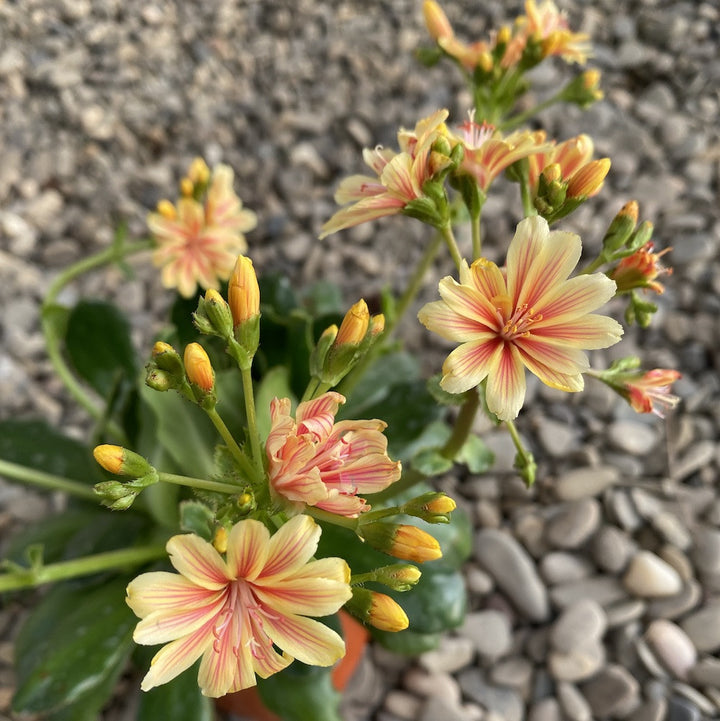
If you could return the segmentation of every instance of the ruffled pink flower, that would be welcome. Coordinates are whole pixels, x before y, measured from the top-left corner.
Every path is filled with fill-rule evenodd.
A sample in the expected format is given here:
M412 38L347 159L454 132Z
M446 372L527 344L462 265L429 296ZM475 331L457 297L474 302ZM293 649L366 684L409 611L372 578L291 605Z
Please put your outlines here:
M310 517L298 514L272 536L263 524L255 520L242 520L229 533L226 557L222 557L210 543L192 534L174 536L166 543L171 562L179 573L153 572L143 574L129 583L126 602L141 619L135 630L134 641L144 645L166 644L155 656L141 686L145 691L170 681L202 657L197 680L204 695L218 697L256 684L256 675L265 678L286 667L295 658L310 665L329 666L345 654L344 642L336 632L307 616L323 616L336 612L352 595L349 584L350 572L346 562L338 557L310 561L317 548L321 530Z
M316 399L298 404L294 420L290 414L291 406L289 399L273 399L271 406L271 429L266 444L270 485L275 493L293 502L314 506L346 517L355 517L370 508L357 493L375 493L384 489L400 477L401 464L390 459L387 454L387 440L382 431L387 425L381 420L349 421L334 422L338 408L346 400L340 393L328 392Z
M639 413L654 413L662 418L667 410L675 407L680 401L679 397L670 393L672 384L682 376L678 371L670 369L654 369L633 378L626 378L623 383L623 393L634 410Z
M584 386L582 373L588 369L588 360L583 350L607 347L619 341L623 328L612 318L591 313L615 294L615 283L601 273L567 278L581 256L580 236L567 232L549 231L547 222L537 215L522 220L509 247L506 270L483 258L461 269L460 284L449 276L440 281L439 289L442 300L427 304L418 314L422 324L443 337L460 343L443 364L442 388L452 393L464 392L487 379L486 398L489 409L504 421L515 418L523 404L526 390L524 368L528 369L547 385L566 391L580 391Z
M337 204L348 206L341 209L324 224L320 238L343 229L382 217L400 213L409 202L424 197L423 184L450 163L447 157L432 151L432 145L439 136L445 133L444 122L448 115L448 110L439 110L430 116L419 121L413 131L401 130L398 135L400 153L381 147L363 150L363 159L376 176L354 175L344 179L335 194Z
M203 202L192 196L183 197L174 205L165 200L160 203L157 212L148 215L148 226L157 244L153 257L154 264L162 268L161 277L163 285L168 288L176 288L183 297L191 297L199 286L206 289L219 287L220 282L228 279L233 269L237 256L247 250L247 244L244 234L256 226L256 215L251 211L242 207L242 202L233 189L233 170L225 165L218 165L214 170Z

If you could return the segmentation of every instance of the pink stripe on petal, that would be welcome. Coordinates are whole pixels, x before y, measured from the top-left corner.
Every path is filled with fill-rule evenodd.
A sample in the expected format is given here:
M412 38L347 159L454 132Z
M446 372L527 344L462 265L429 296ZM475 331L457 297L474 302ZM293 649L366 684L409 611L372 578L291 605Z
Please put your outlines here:
M495 263L482 259L478 259L472 265L469 271L468 276L469 283L476 288L477 291L490 300L496 296L507 295L508 292L505 278L502 272Z
M457 313L444 301L435 301L425 305L418 313L418 319L428 329L446 339L458 342L463 342L476 339L478 333L486 331L489 327L472 318L468 318Z
M321 666L331 666L345 654L345 643L337 633L318 621L298 616L286 616L272 617L268 616L264 620L264 626L269 636L275 644L295 658L306 664Z
M206 605L219 592L201 587L193 583L184 577L174 573L158 571L141 574L128 585L126 601L135 614L141 618L156 610L169 610Z
M150 669L141 683L141 690L147 691L154 687L164 684L173 679L192 665L203 653L207 647L211 645L213 640L212 629L212 623L208 623L206 626L189 636L172 642L166 645L156 654L152 660Z
M559 344L552 341L548 342L532 333L530 336L516 339L516 346L524 361L530 358L561 373L573 375L587 370L588 366L587 356L577 347L566 344Z
M565 320L556 324L543 327L533 326L532 337L552 342L571 345L576 348L589 349L605 348L619 341L623 333L623 328L618 322L607 316L590 314L570 320Z
M334 419L340 405L344 403L345 399L341 394L334 392L328 392L313 400L300 403L296 412L296 421L298 425L298 434L309 432L314 434L318 441L328 437L333 427Z
M271 479L270 483L275 492L294 502L301 502L313 505L326 498L327 490L323 482L320 471L315 467L306 471L302 470L293 471L292 467L280 475Z
M322 578L331 580L346 584L349 583L351 573L347 562L343 559L335 557L328 557L311 561L303 567L297 572L292 575L292 579L295 580L306 578Z
M261 572L267 560L270 534L267 528L259 520L247 519L241 521L234 525L229 535L226 554L228 570L234 578L252 580Z
M501 345L497 338L494 334L487 334L485 340L465 343L456 348L448 357L443 365L443 377L441 381L441 386L450 393L460 393L476 386L494 370L495 359Z
M502 420L512 420L517 416L524 402L526 386L525 381L524 367L519 352L512 344L506 344L498 354L495 360L495 366L489 375L486 387L486 397L488 408Z
M393 157L383 170L380 180L388 189L391 192L406 203L414 199L421 197L422 193L416 177L414 173L414 164L413 159L408 153L401 153Z
M194 633L218 616L221 612L225 603L225 592L218 592L215 598L202 607L170 611L158 610L150 614L140 621L136 627L133 636L136 643L147 645L155 645L178 639Z
M364 493L374 493L383 490L394 482L398 480L401 474L401 467L399 462L394 462L384 455L372 454L356 461L352 465L344 467L342 471L343 480L350 483L357 492Z
M479 330L497 330L500 325L495 304L492 299L483 295L475 288L458 284L452 278L445 278L439 282L438 290L443 300L451 310L460 315L477 323Z
M218 590L226 585L229 578L226 564L211 544L199 537L192 534L183 534L170 538L166 546L172 564L177 571L194 583L207 589Z
M583 377L580 372L567 374L559 371L555 368L545 365L536 358L524 355L523 359L529 371L538 377L542 382L551 387L568 392L574 392L581 391L584 387L584 382Z
M363 199L351 206L340 210L335 214L323 225L318 239L322 239L328 235L337 231L386 216L400 213L407 201L392 196L388 192L383 194Z
M317 508L349 518L356 518L362 513L366 512L370 507L363 499L353 494L335 492L330 493L327 499L316 504Z
M553 324L564 320L586 315L603 305L616 293L616 283L600 272L592 275L582 275L569 279L559 286L555 291L544 298L542 305L535 309L543 314L543 320L537 323L537 328L547 324Z
M378 178L362 175L353 175L342 180L334 196L335 202L339 205L344 205L348 203L357 201L363 198L380 194L385 193L387 189L380 182Z
M319 617L329 615L335 612L350 599L352 593L348 584L324 578L315 578L307 576L297 578L287 579L273 586L268 586L255 584L253 589L256 596L264 606L272 610L273 614L289 615L294 614Z
M237 612L233 612L229 618L222 632L213 637L213 643L204 651L198 674L198 683L204 696L215 698L222 696L241 685L240 678L245 685L240 687L255 685L255 679L252 670L252 663L243 638L242 628L247 619L242 619Z
M292 573L309 561L316 551L321 532L320 528L311 517L304 515L299 515L294 517L280 528L272 537L269 544L267 561L262 573L258 580L263 579L265 583L269 583L269 578L273 576L284 577Z

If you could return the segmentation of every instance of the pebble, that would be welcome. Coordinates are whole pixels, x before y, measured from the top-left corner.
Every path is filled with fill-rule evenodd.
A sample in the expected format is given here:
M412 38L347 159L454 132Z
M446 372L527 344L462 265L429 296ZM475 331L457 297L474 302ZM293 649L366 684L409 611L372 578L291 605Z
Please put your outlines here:
M665 598L654 599L648 604L647 609L648 616L655 618L657 617L669 619L675 619L685 615L699 604L702 598L703 593L702 588L698 582L692 579L685 583L682 590L678 593L672 596Z
M688 679L698 685L720 688L720 659L711 656L702 659L688 671Z
M543 579L550 585L583 579L591 575L594 569L592 563L582 556L562 551L555 551L545 554L539 564L540 572Z
M461 671L457 679L464 694L490 711L494 711L501 714L506 721L523 721L525 716L525 709L522 697L518 691L504 687L494 685L487 682L482 672L472 668Z
M638 456L645 456L656 446L659 436L655 428L642 423L631 421L615 421L608 429L608 438L615 447L624 452Z
M628 721L662 721L666 718L668 703L665 698L658 698L644 701L640 706L627 717Z
M675 696L670 698L668 706L667 721L701 721L702 716L699 708L694 704L688 700Z
M525 698L531 683L534 669L531 661L524 657L520 656L513 656L497 662L491 668L489 672L491 681L496 684L519 689Z
M469 639L473 644L476 651L485 659L494 660L503 656L508 652L512 644L512 635L510 621L504 613L491 609L467 614L465 621L461 629L462 636Z
M567 682L560 682L557 686L557 692L559 701L562 709L567 717L571 721L592 721L592 711L589 704L585 698L575 685Z
M656 619L650 623L645 634L645 639L649 647L663 665L677 678L686 679L689 671L695 664L697 660L697 651L691 640L684 630L672 622L665 619Z
M475 545L475 559L492 577L500 589L506 593L517 609L532 621L541 622L547 619L550 611L546 589L539 576L534 563L530 556L510 534L496 529L483 529L476 534Z
M557 699L551 697L547 697L535 702L530 706L527 721L563 721L563 711Z
M646 602L637 599L626 601L611 604L605 607L608 628L614 628L619 626L623 626L642 617L645 613L647 606Z
M557 548L573 549L582 546L598 529L601 519L600 505L595 498L582 498L565 504L547 523L546 536L550 544Z
M598 641L589 641L567 652L552 651L548 657L548 668L552 677L559 681L578 682L592 677L605 665L606 658L605 647Z
M561 476L554 482L554 492L560 500L568 501L577 500L581 498L600 495L606 489L618 482L619 474L616 468L609 466L575 468Z
M628 670L615 664L609 664L595 676L583 684L580 689L589 704L594 716L602 718L609 716L621 717L633 711L640 704L640 688L637 681Z
M559 608L564 608L582 599L593 599L603 606L625 599L628 595L619 580L614 577L606 575L598 575L589 578L556 585L551 588L549 592L552 603Z
M623 583L629 592L635 595L647 598L671 596L680 592L682 588L682 581L675 569L657 556L649 551L642 550L635 554L631 561L627 570L623 577Z
M430 672L439 673L452 673L468 665L474 656L474 644L470 638L444 636L436 649L423 653L419 658L420 664Z
M387 695L384 702L385 709L400 719L414 719L417 717L421 707L421 702L413 695L401 690L391 690Z
M592 540L591 550L593 559L602 570L613 574L617 574L624 570L637 548L636 544L626 532L612 525L604 525L595 535Z
M720 572L720 530L707 526L701 525L694 528L694 546L692 552L692 558L696 566L701 573L714 574Z
M428 672L420 668L412 667L403 675L403 686L409 691L423 698L437 696L442 698L455 705L459 704L461 699L460 690L454 678L448 673L440 673Z
M697 650L701 652L714 652L720 649L720 602L716 601L707 605L684 619L681 623L681 627L691 640Z
M604 609L595 601L588 598L579 600L565 608L551 628L549 639L553 647L560 652L570 652L574 649L579 648L590 642L600 641L607 627L607 619Z

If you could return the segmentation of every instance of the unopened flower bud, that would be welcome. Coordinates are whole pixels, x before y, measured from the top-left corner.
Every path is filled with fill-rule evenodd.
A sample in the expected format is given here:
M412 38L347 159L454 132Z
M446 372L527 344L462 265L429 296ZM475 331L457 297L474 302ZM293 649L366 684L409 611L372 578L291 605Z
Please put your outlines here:
M134 452L116 445L104 444L94 448L93 453L95 460L106 470L111 473L136 478L142 477L153 471L153 467L145 458Z
M570 198L584 198L591 197L598 193L602 187L606 176L611 166L611 162L609 158L600 159L592 161L577 171L569 180L567 190L567 196Z
M456 508L456 504L454 500L445 494L440 492L428 492L404 504L402 507L404 513L420 518L425 521L431 523L449 523L449 514Z
M377 521L362 525L359 530L365 541L375 549L404 560L418 562L435 560L441 557L442 553L438 541L428 533L413 525L395 524Z
M192 181L189 177L183 177L180 182L180 192L182 196L187 198L192 197L195 189L194 183Z
M176 388L178 384L176 380L169 372L156 368L151 368L147 371L145 382L147 386L157 391L164 392Z
M352 587L352 597L346 604L345 608L353 615L363 622L383 631L394 632L402 631L408 627L409 623L407 615L397 602L388 595L358 587Z
M338 327L334 324L324 330L317 342L310 356L309 364L310 366L310 372L312 376L318 378L322 376L326 361L330 348L334 345L338 332Z
M158 202L157 207L157 211L160 215L169 220L175 220L177 216L177 211L174 205L168 199L163 199Z
M152 351L152 359L156 367L173 375L182 376L184 373L183 364L179 354L170 344L158 340L154 345Z
M216 289L207 289L204 298L200 299L197 310L193 317L196 326L203 332L216 335L226 339L233 335L233 318L229 305Z
M453 30L446 15L437 2L433 0L426 0L423 4L423 15L427 29L431 37L436 41L442 38L451 38L454 34Z
M209 393L214 389L215 381L214 372L210 360L206 351L200 344L194 342L187 345L184 354L184 361L186 373L189 381L205 393Z
M374 338L380 335L384 331L385 327L385 318L384 314L377 314L371 317L369 327L369 334Z
M402 592L409 590L416 585L422 575L420 571L416 566L408 564L394 564L377 569L374 573L376 581L390 588L395 591Z
M348 344L359 345L364 339L369 327L370 317L367 305L364 299L361 299L347 311L341 324L334 343L336 347L342 346Z
M212 543L213 547L220 553L225 553L227 549L228 539L228 535L227 531L224 526L219 526L215 532Z
M633 200L626 203L612 221L603 239L603 252L606 257L616 251L624 247L637 225L639 210L637 202Z
M193 159L187 174L188 179L195 185L206 185L210 178L210 170L203 158L197 157Z
M252 260L245 256L240 255L237 260L228 286L228 301L232 316L234 327L240 326L257 317L259 313L260 296L258 283Z

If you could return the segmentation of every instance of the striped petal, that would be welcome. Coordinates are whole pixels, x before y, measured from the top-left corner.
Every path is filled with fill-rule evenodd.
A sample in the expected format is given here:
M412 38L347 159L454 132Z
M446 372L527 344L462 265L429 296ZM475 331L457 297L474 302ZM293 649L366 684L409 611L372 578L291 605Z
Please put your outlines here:
M335 392L327 392L315 399L300 403L296 412L296 421L298 425L298 434L307 433L315 434L316 440L326 439L332 430L335 416L340 405L345 402L344 396Z
M320 527L308 515L299 515L294 517L280 528L272 537L268 545L268 555L266 565L257 580L263 579L268 584L291 574L296 571L309 561L316 551L321 531Z
M194 633L219 616L225 603L225 592L218 592L214 599L208 601L205 606L173 611L156 611L150 614L138 623L133 635L134 642L145 645L157 645L178 639Z
M169 682L192 665L205 651L212 643L214 638L212 632L213 623L211 622L191 635L166 644L152 659L150 669L141 682L141 690L146 691L159 685Z
M570 345L577 348L588 349L596 349L609 347L619 341L623 333L623 328L619 323L610 317L593 314L588 314L576 319L566 320L543 327L533 326L532 337L555 343Z
M520 354L513 344L503 344L498 350L493 360L493 367L488 377L486 388L486 399L488 407L501 420L511 420L516 418L524 402L526 386L525 380L524 367Z
M532 216L520 222L509 248L507 257L508 291L515 307L525 304L532 308L539 310L539 306L548 292L554 292L576 266L581 254L581 241L578 235L557 231L549 232L547 221L539 216Z
M270 534L264 524L256 520L248 519L234 525L228 537L227 552L227 566L234 578L253 579L261 572L267 560Z
M381 181L394 196L403 200L404 204L422 196L422 192L417 179L414 173L414 162L412 157L407 153L400 153L392 158L383 170L381 177Z
M522 349L520 349L523 360L528 370L538 377L543 383L553 388L567 392L577 392L583 390L584 386L584 382L582 374L578 371L573 373L564 373L560 371L555 367L551 367L544 364L535 357L529 356L522 353Z
M281 584L270 586L256 584L253 589L257 598L274 613L286 615L297 614L308 616L325 616L336 612L353 595L348 584L325 578L304 576L303 577L284 580Z
M405 206L407 201L396 197L387 192L382 194L365 198L352 205L337 212L322 226L319 240L337 231L386 216L400 213Z
M586 371L589 366L586 354L576 346L559 344L554 342L548 342L544 339L532 334L525 337L517 339L515 343L524 361L529 358L560 373L573 375Z
M478 330L488 329L493 330L497 329L499 322L495 304L492 299L482 294L473 287L458 284L453 278L448 277L441 280L438 286L439 293L451 310L464 317L475 321L478 325Z
M348 584L350 580L351 574L350 568L344 559L335 557L328 557L311 561L303 567L292 576L293 580L297 580L307 578L322 578Z
M201 606L212 601L218 592L197 585L182 576L174 573L158 571L142 574L136 578L128 585L126 601L128 605L138 617L143 618L152 612L159 610L170 611L184 608Z
M353 461L344 465L341 474L344 481L350 483L357 492L364 493L374 493L383 490L399 479L401 472L400 463L393 461L383 453L374 453L360 457Z
M184 534L170 538L166 546L172 564L178 572L197 585L210 590L218 590L224 587L230 578L226 564L211 544L198 536L191 534Z
M501 343L495 334L488 333L480 340L464 343L450 353L443 366L443 376L440 384L442 388L451 393L462 393L476 386L486 378L493 370L496 359L496 353Z
M615 295L616 289L616 283L600 272L595 274L577 276L566 281L545 297L537 310L543 314L543 320L537 322L535 327L539 328L579 317L591 312L603 305Z
M335 202L339 205L343 205L361 200L363 198L382 194L388 190L382 184L379 179L364 175L352 175L342 180L334 196Z
M269 636L276 645L298 660L309 665L326 666L332 665L345 654L345 643L337 633L318 621L298 616L268 616L263 619L263 625Z
M502 272L496 264L483 258L480 258L474 261L467 274L467 281L462 282L475 287L485 298L492 299L497 296L503 296L508 294L507 286L505 278Z
M325 500L317 503L316 506L321 509L335 514L349 518L356 518L362 513L367 511L371 508L362 497L349 493L341 493L335 490L330 492Z
M291 501L311 505L315 505L327 497L327 489L324 483L320 471L316 466L306 470L293 471L291 467L288 472L271 479L272 488L277 493Z
M428 329L446 339L461 342L476 340L479 334L487 331L487 326L479 324L476 320L459 314L444 301L435 301L426 304L418 313L418 319Z

